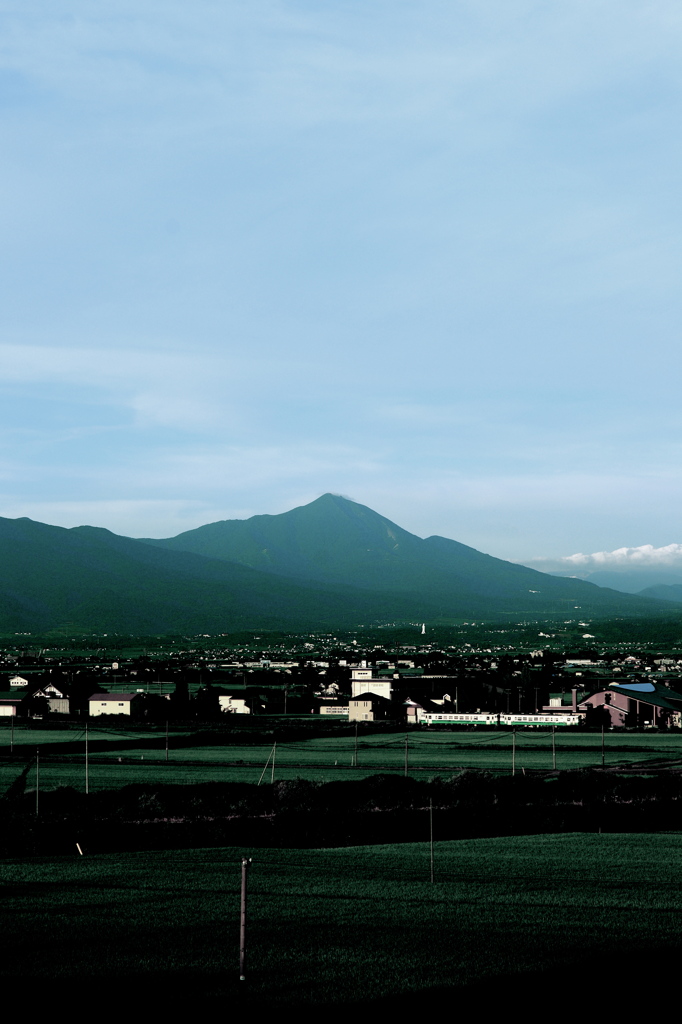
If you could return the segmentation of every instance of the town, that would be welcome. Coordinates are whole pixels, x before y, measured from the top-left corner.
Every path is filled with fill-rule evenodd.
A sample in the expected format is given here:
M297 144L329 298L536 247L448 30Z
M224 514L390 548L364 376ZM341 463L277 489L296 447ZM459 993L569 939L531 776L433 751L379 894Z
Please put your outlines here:
M81 723L87 718L124 718L140 722L227 721L243 715L276 720L318 716L337 721L442 727L571 725L580 727L675 728L682 727L682 651L621 642L590 646L595 637L582 634L581 645L567 651L536 629L538 640L546 644L529 650L528 637L516 647L497 635L497 648L481 646L491 638L438 645L419 635L410 643L384 635L319 634L245 638L201 637L168 638L82 637L68 642L6 637L0 649L0 722Z

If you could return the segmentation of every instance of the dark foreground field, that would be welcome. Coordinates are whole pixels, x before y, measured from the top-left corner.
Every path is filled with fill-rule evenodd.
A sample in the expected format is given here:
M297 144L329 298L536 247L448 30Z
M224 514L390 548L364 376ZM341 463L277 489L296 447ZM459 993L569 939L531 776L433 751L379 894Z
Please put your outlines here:
M89 855L154 850L192 849L222 846L319 849L420 842L432 835L439 841L559 833L649 833L674 829L682 822L682 773L678 765L652 769L564 771L510 775L468 771L429 779L380 774L355 781L317 783L302 779L263 784L218 782L189 785L134 785L87 794L68 787L37 794L25 789L26 767L0 800L0 857L73 853L78 842Z
M210 1008L232 1017L237 1010L307 1008L335 1019L360 1011L443 1011L524 1009L534 1015L552 1008L650 1005L673 986L682 951L682 833L625 835L550 835L435 843L435 883L430 882L428 843L312 850L214 848L197 850L7 859L1 862L4 952L0 968L7 990L20 994L24 1007L88 1006L98 1012ZM241 855L251 855L248 981L238 981L238 924Z

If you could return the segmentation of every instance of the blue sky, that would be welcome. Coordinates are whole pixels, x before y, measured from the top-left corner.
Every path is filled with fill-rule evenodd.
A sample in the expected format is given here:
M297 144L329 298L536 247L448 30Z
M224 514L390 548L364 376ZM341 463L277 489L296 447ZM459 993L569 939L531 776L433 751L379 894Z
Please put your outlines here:
M69 526L88 523L133 536L168 536L214 520L285 511L332 490L366 504L421 536L440 533L504 558L520 560L672 544L670 560L682 563L680 362L682 8L673 2L512 0L254 0L229 2L8 0L0 5L0 188L3 237L0 314L0 513Z

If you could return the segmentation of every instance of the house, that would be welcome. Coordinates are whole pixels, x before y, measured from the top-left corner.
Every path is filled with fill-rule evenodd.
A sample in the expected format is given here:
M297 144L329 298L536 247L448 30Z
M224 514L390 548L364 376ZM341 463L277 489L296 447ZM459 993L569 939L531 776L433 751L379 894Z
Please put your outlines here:
M48 702L50 713L64 714L68 715L70 712L70 700L67 694L51 682L43 686L36 686L30 690L28 695L31 699L38 697L45 698Z
M349 721L367 721L371 722L391 719L395 716L392 702L386 698L369 691L350 698L347 717Z
M679 727L682 723L682 695L654 680L641 682L613 683L604 689L593 694L578 705L578 710L587 712L587 725L603 724L609 727Z
M133 715L133 702L140 699L140 693L110 693L102 692L91 695L89 702L89 715L93 717L103 715Z
M15 692L0 692L0 717L13 717L17 715L17 709L24 698L24 695L20 695Z
M406 711L407 720L408 724L416 724L421 721L424 712L423 705L420 703L415 701L408 697L404 704Z

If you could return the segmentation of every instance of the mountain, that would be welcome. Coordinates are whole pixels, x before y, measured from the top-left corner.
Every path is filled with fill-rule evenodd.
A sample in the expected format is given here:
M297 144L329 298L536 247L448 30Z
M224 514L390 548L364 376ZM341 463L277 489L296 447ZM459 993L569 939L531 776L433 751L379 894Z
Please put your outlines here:
M670 603L606 590L580 580L555 577L486 555L462 544L438 536L420 539L368 508L328 493L310 504L283 514L211 524L166 540L135 540L89 525L66 530L25 519L0 519L0 632L46 631L156 633L221 633L252 629L338 629L393 622L488 620L670 615Z
M93 632L166 633L218 633L251 628L298 629L336 625L349 627L375 617L408 616L413 607L407 599L399 602L351 588L300 584L242 566L183 552L168 551L89 526L65 529L23 519L0 519L0 631L44 631L52 629Z
M662 601L666 601L676 603L682 603L682 585L678 584L658 584L644 589L640 592L640 596Z
M576 609L583 615L647 615L660 613L660 607L648 600L600 588L577 579L557 577L486 555L468 546L436 535L422 540L364 505L327 493L311 503L279 515L258 515L246 520L224 520L163 540L146 540L148 544L176 552L182 551L241 565L299 582L350 586L388 595L409 597L414 606L413 620L423 617L465 618L470 617L507 618L575 615Z

